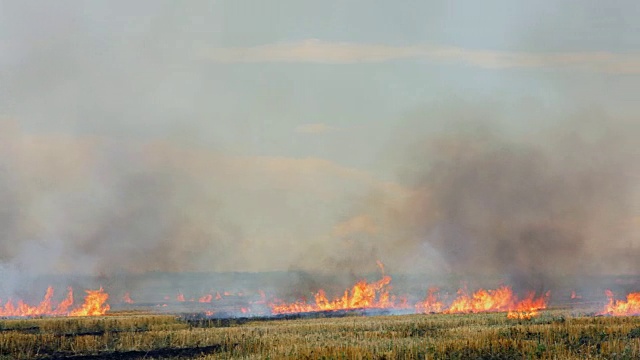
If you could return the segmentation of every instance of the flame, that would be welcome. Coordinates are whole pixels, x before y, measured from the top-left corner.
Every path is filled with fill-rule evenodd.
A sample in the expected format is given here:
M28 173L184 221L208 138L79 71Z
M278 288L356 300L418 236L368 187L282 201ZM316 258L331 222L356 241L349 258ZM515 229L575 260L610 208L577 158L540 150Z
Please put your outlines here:
M437 289L433 288L429 289L427 296L424 300L416 305L416 310L424 313L439 312L448 314L459 313L500 312L508 312L507 317L517 319L529 319L534 316L538 315L538 311L546 308L549 292L545 296L536 298L534 293L529 293L527 297L520 301L509 286L503 286L497 289L491 290L480 289L469 295L466 289L459 289L457 293L457 298L443 311L444 305L438 298Z
M458 296L444 313L469 313L493 311L506 311L512 302L513 294L510 288L504 286L494 290L487 290L481 289L469 296L464 288L458 291Z
M0 316L37 316L51 314L53 313L51 300L53 296L54 289L51 286L47 288L43 301L39 304L35 306L31 306L25 303L20 299L15 306L12 301L9 299L0 311Z
M219 292L216 292L215 300L216 298L216 300L220 300L222 297Z
M581 299L582 297L582 296L577 294L576 291L571 291L571 293L570 298L573 299Z
M428 289L426 298L421 302L420 302L415 305L416 311L423 313L438 313L442 312L444 308L444 304L438 300L438 293L439 289L434 287Z
M105 304L109 296L102 287L98 290L86 290L87 295L83 304L80 308L74 310L69 313L70 316L97 316L104 315L110 308L109 304Z
M178 293L176 299L179 302L185 302L185 299L184 294L180 293Z
M548 292L542 297L535 298L535 293L531 292L526 298L522 300L515 303L515 306L510 309L507 315L508 318L513 319L530 319L535 316L539 315L539 310L547 308L547 302L551 292Z
M428 289L426 298L414 306L417 312L426 313L447 313L508 312L508 318L527 319L537 315L539 310L546 308L549 292L542 297L535 297L535 293L530 293L523 300L519 300L510 287L503 286L494 290L481 289L470 295L465 289L458 290L456 299L447 307L439 300L437 287ZM277 299L269 304L272 313L277 314L370 308L399 309L408 307L406 298L397 298L389 294L391 277L385 274L384 264L377 260L382 276L381 280L371 283L361 280L350 289L345 290L344 295L331 300L327 298L325 291L321 289L315 294L313 303L309 303L305 300L288 303Z
M132 304L135 302L131 299L129 291L128 293L127 291L123 296L123 297L122 301L128 304Z
M213 299L213 295L211 294L207 294L201 297L200 297L198 301L201 303L210 303L212 300Z
M390 276L383 276L381 280L371 283L362 280L357 283L350 289L345 290L344 295L329 301L324 290L319 290L314 297L315 303L309 304L303 300L292 303L285 303L280 300L277 300L269 304L272 313L279 314L320 311L360 309L365 308L392 308L406 306L404 305L397 305L395 297L389 296L389 285L392 280Z
M54 311L54 315L57 315L66 314L73 304L73 289L70 287L68 287L67 292L67 296L64 300L60 302Z
M606 314L616 316L625 316L640 315L640 292L631 293L627 295L626 301L622 300L617 300L615 299L612 291L606 290L605 292L609 300L608 304L605 307L605 311L601 314Z
M67 296L54 308L52 301L54 290L51 286L47 288L44 298L38 305L32 306L27 304L20 300L15 304L10 300L0 307L0 317L18 317L41 316L68 315L77 316L104 315L109 309L109 305L103 305L108 298L108 294L104 293L102 289L95 291L87 291L87 296L84 304L80 308L70 311L73 304L73 290L69 286ZM94 309L84 314L84 309ZM100 299L95 297L100 295ZM95 303L98 305L90 305Z

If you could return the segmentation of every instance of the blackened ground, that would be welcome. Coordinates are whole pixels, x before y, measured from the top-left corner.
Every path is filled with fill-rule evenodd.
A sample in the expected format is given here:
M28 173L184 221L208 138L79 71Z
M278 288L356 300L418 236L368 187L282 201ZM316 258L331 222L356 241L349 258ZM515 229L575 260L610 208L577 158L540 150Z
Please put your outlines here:
M123 360L146 359L166 358L179 359L192 359L192 358L218 352L226 351L225 347L221 345L211 345L211 346L175 349L175 348L156 349L147 351L106 352L101 354L87 355L77 355L61 353L54 353L47 357L43 357L42 359L64 359L87 360L97 360L118 359Z
M226 327L244 324L250 322L256 322L278 320L310 319L323 318L338 318L352 316L376 316L391 315L412 314L416 312L412 309L354 309L350 310L331 310L310 312L306 312L291 314L281 314L258 316L247 316L239 317L220 314L208 315L204 313L185 313L180 315L181 319L194 327Z

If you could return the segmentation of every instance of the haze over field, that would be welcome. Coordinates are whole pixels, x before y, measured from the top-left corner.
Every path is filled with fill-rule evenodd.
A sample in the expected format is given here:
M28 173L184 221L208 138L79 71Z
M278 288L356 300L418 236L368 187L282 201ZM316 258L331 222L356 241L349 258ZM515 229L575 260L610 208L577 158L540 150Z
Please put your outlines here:
M500 275L525 287L562 274L639 274L640 106L640 6L636 1L604 2L599 1L531 3L527 1L467 2L428 1L374 6L364 1L284 2L233 1L114 1L0 2L0 259L4 293L17 287L23 274L76 274L107 275L124 271L246 271L301 270L361 274L375 271L377 258L393 273Z

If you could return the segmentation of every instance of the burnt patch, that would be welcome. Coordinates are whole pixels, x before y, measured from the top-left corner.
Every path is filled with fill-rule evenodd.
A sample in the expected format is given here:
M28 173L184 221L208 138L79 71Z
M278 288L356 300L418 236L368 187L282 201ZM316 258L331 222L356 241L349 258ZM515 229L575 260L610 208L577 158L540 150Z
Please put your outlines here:
M180 359L191 359L200 356L224 351L225 346L217 344L203 347L181 348L165 348L146 351L107 352L98 354L86 355L80 355L64 353L55 353L42 359L64 359L87 360L106 360L110 359L123 360L171 358Z
M212 315L207 315L203 313L189 313L180 315L180 319L193 327L227 327L241 325L251 322L258 322L282 320L310 319L325 318L337 318L353 316L378 316L408 314L413 314L413 310L363 308L361 309L337 310L330 310L284 314L278 314L259 316L240 317L226 316L220 314Z

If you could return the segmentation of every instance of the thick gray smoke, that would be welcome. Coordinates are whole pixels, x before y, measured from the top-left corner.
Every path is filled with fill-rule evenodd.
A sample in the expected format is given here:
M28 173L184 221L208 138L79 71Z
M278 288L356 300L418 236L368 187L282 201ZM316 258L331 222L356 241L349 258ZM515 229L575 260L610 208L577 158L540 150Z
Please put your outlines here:
M637 125L609 119L584 119L561 122L544 131L533 134L507 135L497 127L481 121L463 123L425 137L413 147L402 178L416 192L402 208L401 227L411 228L403 250L428 247L426 258L442 258L448 271L465 276L484 275L507 276L510 281L529 288L543 286L545 281L563 276L610 273L633 273L638 271L636 236L634 232L634 206L637 202L639 155L636 143L639 133Z
M347 195L385 187L366 173L352 170L323 160L228 156L203 148L178 146L170 141L146 141L116 140L106 137L26 133L13 121L4 121L2 130L0 198L3 204L0 220L4 227L0 242L3 279L10 279L10 274L75 274L112 276L119 273L160 271L181 272L204 271L265 271L293 269L343 271L349 266L355 273L362 271L358 264L368 266L365 271L375 270L376 253L359 254L360 262L345 259L338 269L328 264L335 255L353 250L340 242L339 235L349 228L330 233L341 208L355 200Z
M223 268L229 265L226 257L219 257L214 264L210 258L231 244L242 246L241 233L219 213L219 205L206 181L214 181L177 170L170 160L162 157L162 151L151 151L150 147L104 141L90 141L85 144L74 138L53 139L49 137L34 137L32 144L27 137L17 131L5 138L2 162L0 196L3 206L0 216L4 229L0 243L2 261L11 264L22 271L41 273L106 274L123 271L182 271Z

